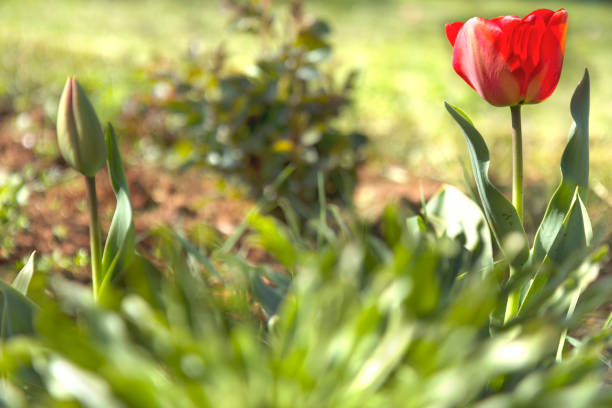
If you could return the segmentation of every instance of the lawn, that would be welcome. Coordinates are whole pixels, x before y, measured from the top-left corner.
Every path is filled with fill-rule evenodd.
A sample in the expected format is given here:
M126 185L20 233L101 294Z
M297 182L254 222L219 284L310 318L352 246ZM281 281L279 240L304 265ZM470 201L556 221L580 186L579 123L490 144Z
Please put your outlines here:
M424 175L456 184L463 180L462 163L468 159L462 136L443 107L444 100L462 107L473 119L488 141L493 154L494 176L501 185L509 186L510 152L510 119L508 109L491 108L453 72L450 62L451 48L444 35L444 23L463 20L475 15L491 18L503 14L525 15L533 9L532 2L442 1L307 1L307 11L328 20L333 27L332 40L335 47L333 65L344 71L355 68L359 71L355 105L343 120L364 130L373 140L370 158L371 163L396 163L409 168L411 174ZM257 49L248 37L234 34L228 29L223 9L217 1L164 0L122 1L105 0L87 1L65 0L50 2L39 0L7 0L0 5L0 46L4 50L1 57L0 89L13 96L18 110L42 99L49 118L54 118L57 98L67 74L77 74L90 89L104 119L112 119L129 95L148 86L143 70L156 55L178 60L192 47L207 49L226 41L236 68L243 68ZM564 6L570 15L564 71L556 92L545 103L524 108L526 171L529 182L545 195L553 189L558 172L558 163L570 124L568 101L586 66L590 68L593 86L591 110L591 153L592 185L597 185L600 198L611 202L612 170L606 150L612 116L608 101L612 99L612 88L605 86L612 62L612 5L606 2L586 1L555 2L543 1L538 6L554 9Z

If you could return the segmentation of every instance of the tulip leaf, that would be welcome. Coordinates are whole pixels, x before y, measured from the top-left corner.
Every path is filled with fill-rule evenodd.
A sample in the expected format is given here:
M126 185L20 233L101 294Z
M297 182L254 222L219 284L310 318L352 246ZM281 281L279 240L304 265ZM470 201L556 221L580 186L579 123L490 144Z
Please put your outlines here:
M252 213L249 218L249 223L257 232L255 238L259 244L277 258L280 263L289 268L293 268L295 264L297 257L296 251L289 237L289 232L279 223L269 216L264 216L258 213Z
M32 277L34 273L34 258L36 251L33 251L28 260L24 266L21 270L17 275L13 281L12 286L14 288L25 296L27 295L27 291Z
M27 334L34 334L34 320L38 307L29 299L26 296L28 286L34 271L34 254L33 252L27 263L18 274L11 286L0 279L0 340L9 338L16 335Z
M542 262L550 261L554 265L561 265L573 256L583 253L585 249L589 246L593 235L590 221L584 203L580 194L580 188L577 186L570 203L570 207L561 223L553 244ZM522 307L530 302L533 297L538 294L547 283L549 279L549 274L540 272L534 279L528 288L521 306Z
M490 232L485 218L479 206L457 189L451 186L444 186L435 196L430 199L426 206L427 219L431 222L438 236L447 236L453 239L460 239L464 240L463 246L468 252L474 264L474 269L489 271L493 268L493 252Z
M421 216L415 215L417 216L411 216L406 219L406 225L408 233L411 238L416 241L422 238L425 233L427 229L425 222Z
M221 281L221 283L225 285L226 283L222 276L219 272L214 266L208 256L200 251L199 249L183 236L173 231L172 231L175 236L181 243L187 252L193 256L199 263L205 267Z
M562 224L558 236L550 250L548 256L553 263L560 265L571 256L586 249L589 245L593 237L592 227L583 200L577 187L567 215Z
M115 193L117 202L104 249L102 260L102 281L99 288L99 296L110 282L129 262L134 252L135 244L133 218L129 189L118 146L115 133L110 123L106 132L106 141L108 152L108 166L112 187Z
M161 310L164 310L163 287L163 273L149 260L144 256L135 251L131 259L129 266L124 270L119 278L122 281L123 285L130 294L135 294L146 300L149 304L154 306Z
M586 201L586 194L588 186L589 164L589 155L588 124L590 90L588 70L585 70L584 77L576 89L571 101L570 110L574 121L569 132L568 141L561 160L562 181L552 197L535 237L532 255L532 262L537 263L541 262L556 244L557 240L562 229L563 222L566 217L575 198L574 193L577 188L582 202ZM562 253L558 253L559 257L551 256L552 261L563 261Z
M262 307L262 310L268 319L277 313L289 289L291 282L289 277L273 270L267 267L261 267L259 268L251 268L248 272L249 277L253 291L253 294ZM265 282L262 277L266 278Z
M521 245L518 251L507 261L514 267L520 267L527 261L529 253L527 237L517 212L513 206L491 182L488 177L488 170L490 162L490 156L489 151L483 138L467 115L459 109L445 102L446 108L461 128L466 138L476 185L482 204L483 210L492 232L499 246L503 252L506 239L512 236L520 237ZM505 253L506 258L510 255Z

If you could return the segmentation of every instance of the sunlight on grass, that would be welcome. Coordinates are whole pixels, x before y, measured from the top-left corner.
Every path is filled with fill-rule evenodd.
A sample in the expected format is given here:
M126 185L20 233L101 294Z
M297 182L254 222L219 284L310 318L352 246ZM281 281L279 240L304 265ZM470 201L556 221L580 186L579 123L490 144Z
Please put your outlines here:
M533 9L533 3L525 1L500 2L476 1L324 1L315 0L307 3L307 12L331 21L335 51L333 65L345 70L355 68L360 71L356 104L348 116L352 125L356 123L374 138L374 158L409 165L414 171L454 182L463 177L457 158L465 160L467 156L460 133L443 109L442 100L464 107L490 142L498 169L509 170L510 128L509 113L504 109L492 109L455 74L450 64L451 48L444 35L444 23L463 21L474 15L490 18L505 14L524 15ZM112 115L133 91L147 85L140 70L156 55L179 59L194 43L207 50L225 40L236 66L243 64L254 51L246 37L228 34L225 14L217 1L173 1L169 0L129 1L98 0L85 2L70 0L48 2L40 0L12 0L1 4L0 45L5 51L1 57L0 89L23 99L21 107L38 98L28 94L42 84L51 91L48 100L55 100L67 74L77 74L93 89L102 90L92 94L104 115ZM612 8L609 3L572 1L563 3L570 17L564 72L556 92L543 104L524 108L526 171L529 178L537 181L558 173L557 164L571 122L567 102L585 67L590 67L593 81L591 136L593 148L593 177L607 186L612 183L609 159L597 149L606 147L612 122L612 114L607 101L612 100L612 88L603 86L612 64L611 26ZM538 7L559 8L557 2L543 1ZM49 116L53 116L53 104L49 102Z

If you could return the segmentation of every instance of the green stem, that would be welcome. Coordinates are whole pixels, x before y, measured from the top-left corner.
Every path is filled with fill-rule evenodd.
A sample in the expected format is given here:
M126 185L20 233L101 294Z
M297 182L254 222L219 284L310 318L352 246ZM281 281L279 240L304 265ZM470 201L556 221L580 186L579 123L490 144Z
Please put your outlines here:
M518 313L520 306L520 290L516 290L510 293L507 300L505 315L504 319L504 323L506 323ZM510 267L510 276L514 275L516 271L514 268Z
M556 362L561 362L563 358L563 352L567 336L568 331L566 327L561 334L557 351L556 358ZM580 296L584 288L580 288L574 295L572 298L570 305L568 309L567 316L568 320L573 314L576 306Z
M98 205L96 192L95 177L87 177L86 175L87 199L88 207L90 215L90 238L91 260L92 283L94 300L97 301L98 297L99 286L102 278L102 269L101 234L101 229L98 214Z
M518 214L520 221L523 222L523 160L522 139L521 116L521 105L510 106L512 123L512 142L513 164L512 193L512 202ZM509 295L507 303L504 321L506 323L517 314L520 306L520 290L516 290ZM516 271L511 266L510 271L510 276L513 276Z
M510 106L512 121L512 127L513 131L512 136L513 164L513 178L512 201L522 223L523 220L523 159L522 140L521 117L521 105Z

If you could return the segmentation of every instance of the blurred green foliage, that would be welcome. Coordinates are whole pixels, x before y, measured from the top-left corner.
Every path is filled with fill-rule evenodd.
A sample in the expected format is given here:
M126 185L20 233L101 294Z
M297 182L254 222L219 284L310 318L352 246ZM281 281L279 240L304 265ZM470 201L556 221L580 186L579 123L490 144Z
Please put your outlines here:
M0 336L0 406L15 407L395 407L603 407L612 406L612 391L605 385L611 322L587 321L610 299L612 278L597 278L606 248L579 248L562 264L547 263L537 270L529 266L508 281L506 263L493 263L491 241L479 209L456 191L447 189L428 203L423 217L408 217L400 208L388 206L379 225L370 226L330 208L309 221L318 231L317 241L303 239L298 229L252 209L243 225L224 242L213 241L204 252L170 229L155 230L154 260L135 254L101 304L95 304L88 288L52 275L34 274L28 296L36 303L34 328L28 326L30 316L19 319L28 335ZM444 39L433 36L453 12L456 20L473 15L464 10L466 3L434 2L385 2L386 12L365 14L344 1L327 6L336 13L360 20L385 21L398 4L408 4L408 28L383 24L364 54L389 56L376 63L389 65L371 85L386 83L392 103L378 104L376 98L366 99L369 111L361 120L367 121L391 106L390 113L372 128L410 111L408 134L426 128L435 134L444 128L429 104L447 92L450 75L444 65L434 63L429 73L417 70L444 56L436 48ZM509 294L526 285L537 272L547 277L513 318L504 325L501 319ZM24 311L23 297L2 283L0 294L0 323ZM248 241L265 252L266 262L255 263L233 249L244 231ZM387 33L402 33L402 48L407 44L406 32L428 52L398 54ZM409 138L401 132L382 143L401 156L406 145L419 147L418 137ZM113 5L120 9L142 3L102 0L86 3L89 11ZM42 3L25 0L23 10L10 1L2 5L16 16ZM426 144L444 159L446 145L434 138ZM418 11L430 12L441 25L423 24ZM460 205L469 222L454 218L451 209ZM77 24L99 28L99 20L80 18ZM146 3L157 12L170 4L162 1ZM60 2L60 11L77 7L77 1ZM440 84L418 80L427 74L438 77ZM502 6L489 3L483 12L493 12ZM410 93L395 86L403 78ZM511 2L518 8L533 7L524 2ZM301 208L285 205L285 215ZM388 72L399 69L405 76L398 78ZM251 15L242 26L253 28ZM275 57L290 59L293 55L280 53ZM387 142L402 139L404 146ZM486 120L497 121L497 111ZM18 196L8 192L9 203ZM465 91L453 90L453 97Z
M389 207L381 224L373 229L354 221L316 248L307 248L293 240L279 222L260 214L253 218L251 234L287 267L280 269L269 264L254 264L222 246L205 255L165 228L156 230L158 261L164 265L163 273L139 256L102 307L94 304L88 289L57 277L49 277L46 292L39 287L30 294L40 306L34 336L17 336L0 343L1 405L11 407L347 407L558 407L607 407L612 401L612 392L602 384L607 360L603 350L610 344L610 329L593 326L579 338L572 338L561 360L555 361L555 352L563 329L573 328L608 298L612 283L607 277L584 293L570 317L566 309L585 270L596 271L602 254L584 252L578 260L553 271L556 278L546 284L549 292L503 328L490 318L503 308L510 287L502 283L507 265L498 264L487 273L481 273L479 257L470 256L466 240L444 228L431 229L427 219L407 218L399 208ZM214 270L201 265L212 261ZM221 282L214 272L220 272L224 278Z
M25 209L29 194L29 188L23 176L17 173L0 175L0 259L5 259L12 255L16 245L15 238L18 233L28 227L28 221Z
M292 2L288 24L274 23L279 20L269 5L254 1L226 2L232 13L231 25L237 29L260 37L263 51L246 73L233 70L226 64L229 57L221 45L213 55L189 56L180 67L152 68L156 81L153 92L139 98L138 107L129 110L137 113L124 121L135 128L131 133L149 133L162 136L161 143L170 139L174 146L186 156L187 165L204 164L238 178L246 183L254 197L260 197L285 167L291 166L294 172L276 193L279 198L287 200L302 222L318 213L319 174L322 178L326 199L350 203L356 180L356 171L363 158L363 148L367 139L360 132L339 130L335 124L350 102L355 72L340 80L324 62L330 57L331 47L327 39L331 29L324 21L311 19L304 15L301 2ZM142 121L152 125L143 130ZM152 115L157 120L145 120Z

